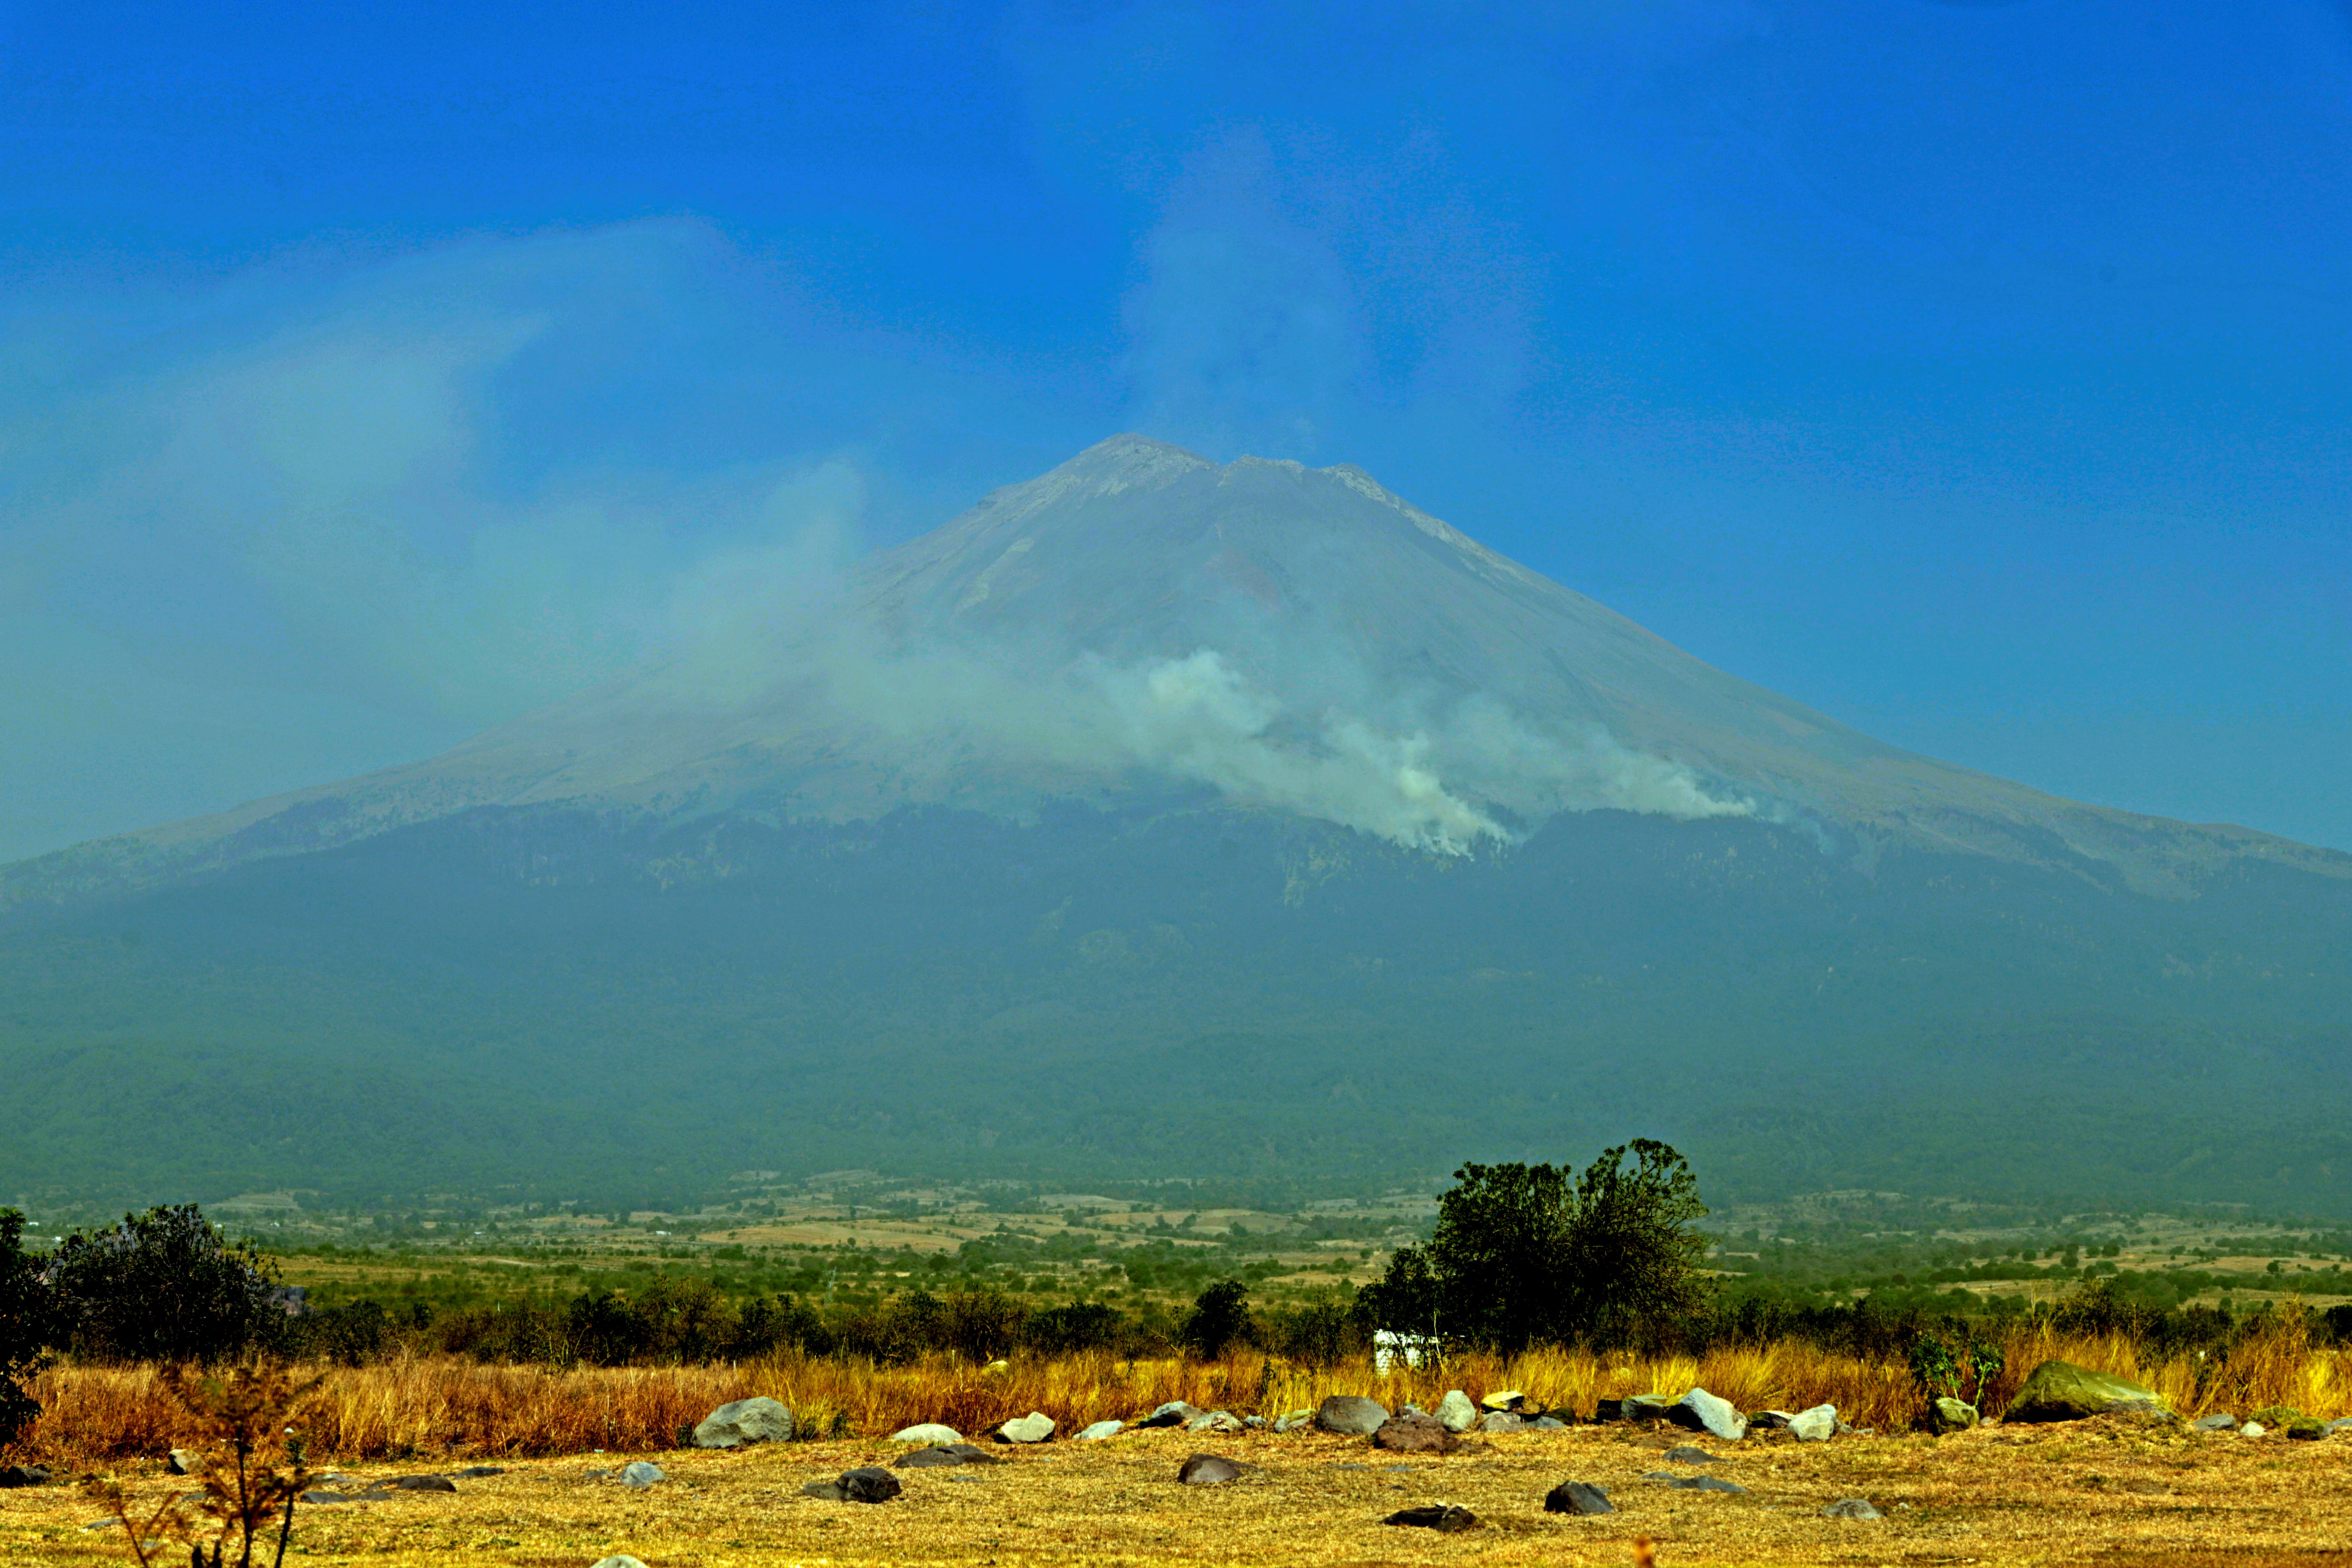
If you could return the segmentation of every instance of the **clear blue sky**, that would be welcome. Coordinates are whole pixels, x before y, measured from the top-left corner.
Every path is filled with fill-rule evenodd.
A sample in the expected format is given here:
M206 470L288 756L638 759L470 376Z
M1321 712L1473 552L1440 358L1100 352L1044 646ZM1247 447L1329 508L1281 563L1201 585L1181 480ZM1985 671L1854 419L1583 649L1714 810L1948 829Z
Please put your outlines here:
M539 7L0 5L0 858L419 756L638 658L718 579L785 536L891 542L1124 427L1204 450L1357 462L1421 505L1715 662L1899 743L2086 800L2352 844L2352 5L1623 0L1540 6L912 5Z

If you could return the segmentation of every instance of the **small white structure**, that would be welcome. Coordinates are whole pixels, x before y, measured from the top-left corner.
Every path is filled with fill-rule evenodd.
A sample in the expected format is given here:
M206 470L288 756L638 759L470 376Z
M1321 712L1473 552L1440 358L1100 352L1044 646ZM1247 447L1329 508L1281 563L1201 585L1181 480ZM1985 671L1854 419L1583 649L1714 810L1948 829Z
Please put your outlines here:
M1434 1363L1436 1346L1434 1341L1427 1336L1377 1330L1373 1333L1373 1353L1376 1373L1385 1373L1397 1364L1417 1369Z

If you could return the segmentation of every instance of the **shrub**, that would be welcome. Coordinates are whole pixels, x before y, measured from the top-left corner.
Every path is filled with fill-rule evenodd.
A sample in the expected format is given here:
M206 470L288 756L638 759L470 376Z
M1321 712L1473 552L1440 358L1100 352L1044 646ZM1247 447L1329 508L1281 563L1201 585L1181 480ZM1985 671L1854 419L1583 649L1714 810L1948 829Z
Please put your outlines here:
M230 1242L191 1205L156 1207L100 1232L70 1234L54 1253L49 1267L59 1337L79 1355L100 1360L213 1363L283 1339L288 1321L272 1267L249 1242Z
M1247 1287L1238 1280L1228 1279L1211 1285L1197 1297L1178 1334L1178 1342L1190 1353L1202 1360L1219 1360L1230 1347L1252 1340L1254 1328L1246 1303Z
M50 1296L43 1281L41 1261L26 1252L23 1246L24 1214L13 1208L0 1210L0 1450L13 1445L39 1413L39 1404L27 1391L26 1384L50 1363L46 1349L52 1331Z
M1123 1323L1122 1314L1115 1308L1101 1303L1076 1303L1033 1314L1024 1326L1022 1336L1024 1347L1038 1353L1055 1355L1109 1348L1117 1344Z

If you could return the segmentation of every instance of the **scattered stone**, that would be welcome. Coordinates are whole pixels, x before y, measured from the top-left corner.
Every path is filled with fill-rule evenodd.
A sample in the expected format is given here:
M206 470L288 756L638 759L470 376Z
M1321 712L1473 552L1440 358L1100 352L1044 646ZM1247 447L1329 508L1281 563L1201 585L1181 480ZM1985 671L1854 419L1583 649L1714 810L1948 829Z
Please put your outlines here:
M1959 1431L1974 1427L1979 1424L1979 1413L1977 1408L1955 1397L1936 1398L1931 1406L1929 1418L1931 1429L1939 1432Z
M2193 1429L2203 1432L2231 1432L2237 1430L2239 1424L2235 1417L2226 1412L2216 1412L2198 1418L2193 1424Z
M629 1554L613 1554L600 1560L592 1568L647 1568L642 1561Z
M1653 1470L1643 1474L1640 1479L1649 1481L1671 1483L1683 1479L1675 1472L1664 1470Z
M1176 1401L1164 1404L1135 1424L1139 1427L1163 1427L1183 1425L1205 1413L1185 1402Z
M1391 1417L1374 1432L1372 1441L1375 1447L1396 1452L1424 1453L1448 1453L1459 1447L1461 1440L1435 1416L1421 1413L1401 1414Z
M1524 1392L1513 1390L1489 1394L1480 1403L1487 1410L1519 1413L1527 1401Z
M1666 1461L1686 1465L1721 1463L1721 1458L1692 1446L1683 1445L1667 1450L1664 1457Z
M1665 1419L1672 1402L1656 1393L1626 1396L1622 1399L1604 1399L1598 1402L1595 1420L1602 1423L1622 1421L1646 1424Z
M1005 1422L997 1428L995 1434L1000 1441L1015 1444L1035 1444L1049 1440L1055 1429L1055 1423L1044 1414L1034 1411L1027 1415Z
M964 1440L961 1434L951 1427L938 1423L922 1423L904 1428L891 1435L887 1441L934 1445L961 1443Z
M1680 1489L1736 1494L1745 1494L1748 1489L1729 1480L1712 1476L1671 1479L1668 1485L1675 1489Z
M2008 1422L2046 1422L2083 1419L2104 1414L2134 1409L2168 1413L2156 1392L2123 1378L2053 1359L2042 1363L2031 1373L2011 1403L2003 1419Z
M1750 1428L1757 1430L1770 1430L1786 1429L1793 1419L1792 1413L1769 1410L1752 1413L1749 1417Z
M452 1479L477 1479L498 1476L506 1473L502 1467L489 1466L476 1466L464 1468L452 1473Z
M790 1410L773 1398L761 1396L729 1402L715 1408L692 1431L692 1445L705 1449L730 1449L764 1441L790 1441L794 1435L795 1418Z
M1839 1425L1835 1406L1825 1404L1789 1415L1784 1427L1795 1440L1806 1442L1822 1442L1830 1440L1838 1431Z
M592 1468L583 1471L583 1479L594 1480L604 1479L613 1475L614 1471L609 1468Z
M2304 1418L2304 1412L2298 1407L2287 1405L2274 1405L2255 1410L2248 1418L2251 1422L2257 1422L2270 1429L2280 1429L2291 1426L2295 1422Z
M1477 1423L1477 1430L1492 1433L1514 1433L1528 1429L1529 1424L1521 1415L1507 1412L1491 1412L1481 1416Z
M1348 1395L1332 1395L1322 1402L1316 1415L1316 1424L1323 1430L1350 1436L1369 1436L1378 1431L1391 1416L1387 1409L1370 1398Z
M1449 1432L1459 1433L1468 1429L1478 1419L1478 1410L1462 1390L1451 1390L1440 1400L1433 1414Z
M1314 1423L1317 1412L1310 1410L1298 1410L1286 1413L1274 1420L1272 1430L1277 1434L1284 1434L1310 1426Z
M634 1461L621 1468L616 1477L623 1485L640 1489L648 1487L667 1479L666 1474L658 1466L647 1461Z
M2250 1420L2242 1426L2237 1432L2239 1436L2248 1438L2258 1438L2267 1436L2267 1429L2260 1424Z
M1209 1432L1222 1434L1236 1434L1246 1429L1241 1420L1226 1411L1221 1409L1196 1416L1185 1423L1187 1432Z
M453 1481L446 1476L434 1474L398 1477L375 1484L380 1488L407 1491L455 1493L457 1489Z
M1549 1431L1567 1430L1567 1422L1547 1415L1537 1418L1528 1425L1530 1430Z
M1004 1462L1000 1458L970 1444L958 1443L937 1446L911 1451L892 1463L893 1468L953 1468L970 1465L992 1465Z
M1854 1498L1837 1500L1824 1507L1821 1511L1824 1517L1867 1521L1878 1521L1883 1517L1871 1502L1864 1499Z
M1235 1461L1219 1455L1202 1453L1190 1456L1181 1466L1176 1479L1181 1485L1207 1485L1229 1483L1239 1479L1244 1472L1243 1467Z
M1544 1504L1546 1511L1580 1515L1604 1515L1614 1511L1604 1488L1586 1482L1569 1480L1559 1484L1547 1494Z
M1701 1388L1694 1387L1667 1410L1667 1418L1678 1426L1696 1430L1703 1430L1723 1441L1739 1441L1745 1436L1747 1422L1730 1404Z
M1385 1517L1381 1522L1387 1525L1428 1528L1443 1532L1454 1532L1479 1528L1480 1522L1471 1510L1457 1505L1439 1504L1401 1510Z
M10 1489L48 1485L52 1479L51 1472L44 1467L13 1464L0 1468L0 1489Z
M352 1497L340 1492L325 1489L311 1489L299 1494L299 1500L306 1504L331 1505L348 1503L354 1500Z
M1263 1416L1253 1415L1243 1417L1243 1424L1245 1428L1252 1430L1265 1429L1269 1424Z
M2290 1439L2309 1441L2322 1438L2327 1433L2325 1425L2315 1419L2306 1417L2294 1422L2287 1426L2285 1434Z
M877 1467L863 1467L848 1470L834 1480L809 1482L802 1488L803 1495L826 1501L879 1504L899 1496L902 1489L899 1481L886 1469Z
M2352 1430L2352 1415L2335 1419L2326 1424L2326 1433L2330 1436Z
M167 1474L177 1477L193 1476L202 1471L205 1463L204 1457L199 1451L184 1448L174 1448L169 1451L165 1468Z
M1105 1440L1118 1435L1125 1430L1125 1423L1115 1419L1101 1421L1089 1425L1074 1435L1075 1440L1092 1441Z

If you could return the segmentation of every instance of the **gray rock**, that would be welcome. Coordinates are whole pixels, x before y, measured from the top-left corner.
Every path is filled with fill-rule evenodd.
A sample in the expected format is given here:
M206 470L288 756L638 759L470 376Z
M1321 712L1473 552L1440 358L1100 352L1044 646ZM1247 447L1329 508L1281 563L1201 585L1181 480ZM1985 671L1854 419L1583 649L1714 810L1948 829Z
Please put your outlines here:
M1089 1425L1074 1435L1075 1440L1090 1441L1105 1440L1118 1435L1125 1430L1125 1423L1114 1419L1101 1421Z
M971 1465L992 1465L1004 1462L997 1457L970 1444L956 1443L913 1450L893 1462L893 1468L955 1468Z
M1221 1434L1237 1434L1246 1429L1241 1420L1226 1411L1221 1409L1196 1416L1185 1423L1187 1432L1208 1432Z
M349 1503L354 1500L352 1496L329 1489L312 1489L299 1493L299 1500L306 1504L330 1505Z
M492 1466L476 1466L464 1468L452 1473L452 1479L478 1479L506 1474L504 1468Z
M436 1474L402 1476L379 1483L379 1487L400 1490L455 1493L457 1489L453 1481L446 1477Z
M696 1447L709 1449L730 1449L763 1441L790 1441L795 1433L793 1413L772 1398L760 1396L725 1403L709 1413L694 1429L691 1439Z
M598 1561L592 1568L647 1568L642 1561L629 1554L613 1554Z
M1390 1412L1372 1399L1360 1396L1335 1395L1322 1401L1316 1415L1316 1423L1322 1430L1351 1436L1369 1436L1377 1431L1390 1417Z
M2199 1418L2192 1424L2195 1430L2205 1432L2234 1432L2240 1425L2232 1415L2217 1411Z
M1549 1415L1545 1415L1537 1418L1528 1425L1528 1429L1541 1431L1567 1430L1568 1423Z
M1939 1397L1934 1401L1930 1408L1930 1426L1937 1432L1948 1432L1969 1429L1979 1424L1979 1414L1977 1408L1955 1397Z
M1523 1416L1508 1412L1489 1412L1480 1417L1476 1425L1476 1430L1491 1433L1513 1433L1527 1430L1529 1425Z
M2005 1424L2076 1420L2109 1413L2169 1414L2154 1391L2119 1376L2051 1359L2035 1367L2021 1384L2003 1416Z
M1448 1431L1458 1433L1468 1429L1477 1419L1479 1412L1462 1390L1448 1391L1439 1402L1433 1414Z
M1747 1423L1730 1403L1695 1386L1669 1408L1666 1417L1676 1425L1696 1430L1703 1430L1723 1441L1739 1441L1745 1436Z
M616 1476L622 1485L638 1489L646 1488L667 1479L666 1474L658 1466L647 1461L634 1461L621 1468Z
M1239 1479L1244 1468L1237 1462L1222 1456L1202 1453L1191 1456L1181 1465L1176 1479L1181 1485L1209 1485L1228 1483Z
M1675 1489L1738 1494L1745 1494L1748 1489L1713 1475L1673 1479L1668 1484Z
M184 1448L174 1448L169 1451L165 1468L167 1474L177 1477L192 1476L200 1472L204 1467L204 1458L198 1451Z
M1882 1519L1881 1513L1867 1500L1855 1498L1841 1500L1825 1506L1821 1511L1824 1517L1868 1521L1875 1521Z
M1048 1441L1055 1429L1055 1423L1049 1417L1034 1410L1028 1415L1005 1422L996 1429L996 1435L1002 1441L1016 1444L1032 1444Z
M875 1467L862 1467L846 1471L835 1480L806 1483L803 1489L803 1495L826 1501L880 1504L901 1495L901 1483L888 1470Z
M0 1489L10 1489L48 1485L52 1479L50 1471L43 1467L14 1464L0 1468Z
M1646 1423L1665 1419L1672 1404L1661 1394L1646 1394L1626 1396L1622 1399L1603 1399L1598 1402L1595 1420L1603 1423L1622 1421Z
M1798 1441L1817 1442L1827 1441L1835 1435L1838 1427L1837 1413L1833 1405L1823 1404L1795 1414L1788 1417L1785 1428Z
M1684 1445L1670 1449L1663 1456L1667 1462L1688 1465L1700 1464L1714 1464L1722 1462L1719 1458L1695 1447Z
M1260 1430L1267 1428L1269 1424L1265 1417L1255 1415L1243 1416L1243 1426L1249 1430Z
M1559 1484L1547 1494L1544 1504L1546 1511L1580 1515L1604 1515L1614 1511L1604 1489L1593 1484L1569 1479Z
M887 1441L916 1443L929 1445L961 1443L964 1440L961 1434L949 1426L935 1423L922 1423L904 1428L891 1435Z
M2324 1431L2329 1436L2344 1432L2352 1431L2352 1415L2329 1421L2325 1426Z
M1165 1427L1183 1425L1205 1413L1184 1402L1177 1401L1164 1404L1136 1423L1139 1427Z
M1457 1505L1437 1504L1405 1509L1388 1515L1381 1521L1385 1525L1427 1528L1443 1532L1454 1532L1479 1528L1480 1522L1472 1511Z
M1299 1410L1286 1413L1275 1419L1271 1429L1277 1434L1284 1434L1311 1426L1315 1421L1316 1412L1312 1410Z
M1754 1412L1748 1417L1751 1430L1771 1430L1785 1429L1793 1418L1792 1413L1772 1410Z

